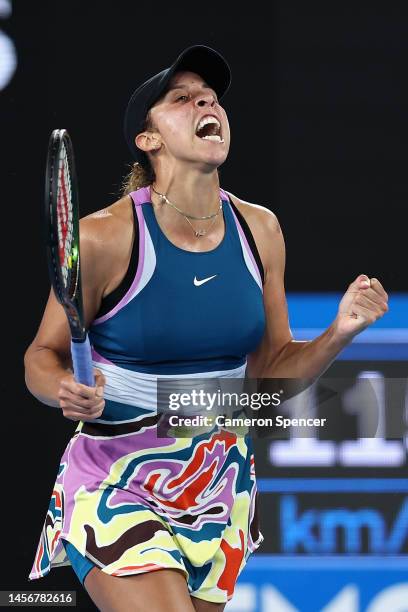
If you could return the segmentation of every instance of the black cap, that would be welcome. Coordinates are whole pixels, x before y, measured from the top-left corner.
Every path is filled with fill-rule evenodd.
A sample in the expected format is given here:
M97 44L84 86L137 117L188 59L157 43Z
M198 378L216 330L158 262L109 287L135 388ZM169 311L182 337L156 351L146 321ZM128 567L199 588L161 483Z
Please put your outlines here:
M124 132L126 141L135 160L144 166L149 162L146 154L135 145L135 136L142 131L146 117L149 110L167 90L170 81L175 73L182 70L194 72L203 78L208 85L214 89L219 99L225 94L229 87L231 80L231 75L229 66L225 59L216 51L208 46L200 45L195 45L184 50L170 67L150 78L136 89L129 100L124 119Z

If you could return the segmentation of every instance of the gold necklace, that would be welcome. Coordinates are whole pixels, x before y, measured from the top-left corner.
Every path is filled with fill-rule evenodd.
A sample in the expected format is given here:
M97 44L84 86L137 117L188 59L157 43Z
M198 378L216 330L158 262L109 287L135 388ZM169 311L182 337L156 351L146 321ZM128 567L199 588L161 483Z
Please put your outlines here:
M220 213L222 209L222 202L221 197L218 211L210 215L200 217L196 216L190 215L181 210L168 199L166 195L159 192L151 185L153 190L161 199L161 201L166 203L173 207L176 211L184 217L191 227L196 237L198 238L206 235L215 223L217 217ZM209 227L205 230L201 228L198 230L195 229L190 220L190 219L199 220L207 220L212 219L212 222Z
M207 234L214 224L219 213L216 213L211 223L207 229L205 230L201 228L197 230L194 228L190 220L186 215L185 217L186 221L187 221L193 230L197 238L201 237Z

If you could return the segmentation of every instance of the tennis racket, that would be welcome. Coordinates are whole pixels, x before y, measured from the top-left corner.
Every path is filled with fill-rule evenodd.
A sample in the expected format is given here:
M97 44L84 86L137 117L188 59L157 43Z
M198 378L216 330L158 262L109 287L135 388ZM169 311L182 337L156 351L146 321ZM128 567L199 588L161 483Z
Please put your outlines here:
M67 130L60 129L52 132L49 143L46 170L45 199L46 247L50 280L56 296L65 311L71 331L71 350L75 381L90 386L95 386L90 344L84 324L80 266L79 223L78 191L72 143Z

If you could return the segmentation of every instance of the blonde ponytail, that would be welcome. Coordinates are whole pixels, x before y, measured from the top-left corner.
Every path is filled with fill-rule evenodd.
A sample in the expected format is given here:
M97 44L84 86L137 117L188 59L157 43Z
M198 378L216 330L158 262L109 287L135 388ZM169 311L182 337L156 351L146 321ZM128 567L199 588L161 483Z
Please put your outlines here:
M155 173L149 159L147 164L143 166L137 162L133 164L132 168L129 174L125 176L122 185L122 196L128 195L131 192L152 184L155 180ZM151 118L150 111L149 111L143 125L142 131L152 130L154 127Z
M124 179L122 186L122 196L128 195L130 192L135 191L141 188L152 184L155 179L155 175L153 169L149 163L147 166L143 166L136 162L134 163L130 172Z

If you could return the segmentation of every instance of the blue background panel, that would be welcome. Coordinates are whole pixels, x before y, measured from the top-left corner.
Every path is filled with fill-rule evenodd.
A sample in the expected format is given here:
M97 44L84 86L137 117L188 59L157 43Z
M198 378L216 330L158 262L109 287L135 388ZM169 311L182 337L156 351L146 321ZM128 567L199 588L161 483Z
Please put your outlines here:
M353 342L341 352L337 359L344 360L403 360L408 359L408 293L394 293L389 296L389 310L384 316L354 338ZM311 340L323 333L336 317L338 306L343 294L337 293L288 293L287 298L291 328L295 340Z
M255 554L249 561L238 581L234 598L226 608L226 612L408 612L408 557L309 557L305 558L262 555Z

